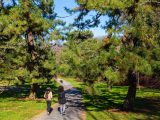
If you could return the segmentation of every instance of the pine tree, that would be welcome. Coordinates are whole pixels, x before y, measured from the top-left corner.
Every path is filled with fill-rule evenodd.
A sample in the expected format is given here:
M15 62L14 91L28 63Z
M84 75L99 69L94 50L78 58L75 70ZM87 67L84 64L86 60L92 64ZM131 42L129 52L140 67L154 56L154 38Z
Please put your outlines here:
M156 52L160 47L159 41L160 35L159 31L160 21L160 5L158 0L153 1L139 0L134 0L130 1L126 0L122 1L116 0L97 0L99 1L93 0L76 0L79 6L71 11L80 13L74 24L79 28L83 29L86 27L93 27L98 25L100 21L100 16L102 15L107 16L106 24L103 27L107 30L110 37L108 38L109 43L107 42L103 45L105 50L113 55L109 58L113 61L108 66L112 68L114 65L119 72L120 72L123 77L127 78L129 85L128 92L123 105L123 110L133 110L134 106L134 102L136 95L136 91L137 79L136 75L137 73L149 75L154 74L160 75L156 73L159 71L158 63L159 65L159 57L155 57L160 53ZM93 18L82 21L84 20L82 19L92 11L96 11L97 13ZM114 44L113 39L115 36L123 34L122 38L119 37L118 44ZM108 74L111 75L113 74Z
M47 47L43 47L45 45L41 45L42 41L45 41L47 35L49 36L50 31L55 28L55 27L58 22L58 19L56 22L55 18L56 14L54 12L54 1L52 0L17 0L19 1L14 0L10 3L6 2L8 1L1 0L0 17L0 42L3 43L2 48L7 47L6 45L9 43L12 44L12 42L18 42L18 40L26 41L27 44L25 44L26 52L28 53L20 54L23 53L19 51L17 54L20 55L25 55L26 58L23 61L24 73L26 68L28 73L29 71L29 77L31 85L32 83L31 90L30 98L35 98L36 96L34 85L36 85L37 84L33 84L35 80L39 75L38 71L40 68L39 64L45 61L47 55L54 55L49 53L45 51ZM44 48L43 54L42 52L40 52L40 47ZM45 68L50 70L47 66L42 66ZM2 55L4 56L6 53L3 52ZM11 58L15 55L9 57L9 59L13 59ZM15 47L15 49L19 49L20 50L18 47ZM19 74L18 76L22 76L23 71L21 75ZM52 58L48 58L49 56L47 58L48 60ZM13 52L13 50L11 54L15 53ZM54 72L51 69L52 73ZM51 50L49 49L47 48L47 50ZM44 55L45 52L46 55ZM9 65L8 68L10 68ZM19 73L18 70L17 73ZM19 60L18 58L17 61Z

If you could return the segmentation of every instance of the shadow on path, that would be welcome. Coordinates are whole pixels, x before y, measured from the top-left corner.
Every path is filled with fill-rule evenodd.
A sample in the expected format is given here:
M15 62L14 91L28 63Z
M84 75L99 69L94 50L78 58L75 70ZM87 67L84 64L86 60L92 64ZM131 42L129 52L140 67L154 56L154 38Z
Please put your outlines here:
M64 86L65 90L70 89L71 89L67 94L66 92L66 97L67 101L66 106L67 106L66 110L66 114L64 115L60 115L59 110L58 103L53 109L53 110L50 115L45 114L47 113L42 113L41 115L35 116L36 117L31 120L82 120L81 118L81 114L83 110L84 112L84 105L82 101L82 95L80 91L73 88L71 84L63 80L63 83L59 82L62 80L58 78L55 80L59 83Z

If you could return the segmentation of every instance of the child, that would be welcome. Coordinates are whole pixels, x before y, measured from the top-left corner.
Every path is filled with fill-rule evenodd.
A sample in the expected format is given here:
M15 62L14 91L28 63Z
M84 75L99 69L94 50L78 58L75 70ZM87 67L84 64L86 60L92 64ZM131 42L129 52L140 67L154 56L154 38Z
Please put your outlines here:
M44 95L45 100L46 100L47 106L47 110L48 116L50 114L52 110L51 106L52 92L50 87L48 87Z
M63 86L59 86L58 91L58 101L60 105L60 114L65 114L65 110L66 106L65 103L66 105L66 99L65 95L69 90L70 92L70 89L65 91L64 92L64 87Z

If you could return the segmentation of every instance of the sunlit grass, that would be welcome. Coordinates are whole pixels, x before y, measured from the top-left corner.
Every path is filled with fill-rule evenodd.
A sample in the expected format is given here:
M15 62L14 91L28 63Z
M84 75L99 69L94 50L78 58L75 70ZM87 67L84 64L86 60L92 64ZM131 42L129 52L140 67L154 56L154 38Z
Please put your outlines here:
M26 120L37 114L42 113L40 112L44 111L46 106L45 101L38 102L34 101L22 100L17 100L14 98L6 98L4 99L0 99L1 103L0 101L0 120Z
M44 85L40 85L40 90L38 94L38 97L40 97L36 100L30 100L27 98L26 98L29 94L28 88L31 86L27 85L24 85L22 90L9 90L0 94L0 120L27 120L42 112L46 110L46 102L43 98L44 93L47 87L51 87L53 92L53 96L52 105L57 102L57 90L58 84L54 83L49 83L51 84Z
M85 101L87 112L87 120L102 120L100 119L109 120L159 120L160 118L160 94L159 90L156 90L144 88L140 90L137 90L137 95L135 105L135 111L133 112L125 112L118 110L122 107L123 101L126 95L127 91L127 87L113 87L112 91L107 91L104 93L97 96L92 97L88 95L85 95Z
M152 89L146 88L137 89L136 99L135 104L135 111L133 112L125 112L120 110L122 107L123 102L126 95L127 94L128 86L113 86L112 90L110 91L107 90L107 85L104 83L96 83L94 86L94 93L91 95L90 95L85 92L83 93L85 106L86 106L86 120L160 120L160 90L156 89ZM87 87L82 84L83 83L75 80L77 79L71 78L63 78L79 89L84 89L88 91L90 91L90 86L88 87L87 85Z

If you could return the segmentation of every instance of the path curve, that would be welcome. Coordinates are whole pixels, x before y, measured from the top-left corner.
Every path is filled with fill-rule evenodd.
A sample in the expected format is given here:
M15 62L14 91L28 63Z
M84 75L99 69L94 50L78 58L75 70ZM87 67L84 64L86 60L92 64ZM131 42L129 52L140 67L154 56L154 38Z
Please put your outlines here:
M67 105L66 113L65 115L61 115L58 110L58 104L56 104L53 108L53 110L50 115L46 115L48 114L45 112L44 112L38 115L31 119L32 120L82 120L86 119L83 117L85 116L84 113L84 104L82 100L82 97L81 92L73 88L73 87L70 83L65 81L65 80L58 78L56 80L59 84L63 85L65 90L70 89L72 90L70 92L66 94L67 101L66 105ZM62 81L63 81L63 83L59 82Z

